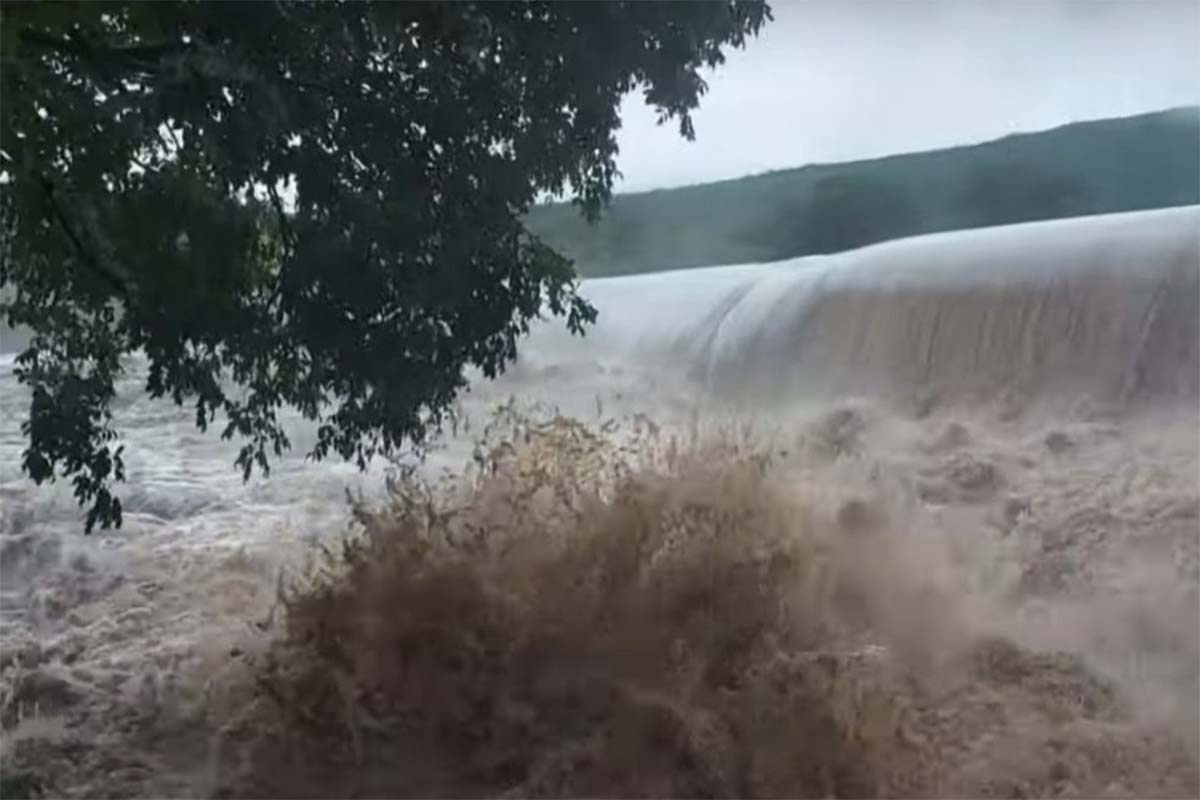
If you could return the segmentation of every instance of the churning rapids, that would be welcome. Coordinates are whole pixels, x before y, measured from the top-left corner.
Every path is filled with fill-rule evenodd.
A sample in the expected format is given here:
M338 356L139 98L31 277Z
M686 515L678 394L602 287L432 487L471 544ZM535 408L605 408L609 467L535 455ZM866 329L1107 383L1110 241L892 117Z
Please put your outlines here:
M854 538L860 549L839 568L861 580L871 645L858 644L856 666L824 678L835 695L842 675L874 675L896 720L911 711L917 731L899 744L865 724L804 775L777 766L813 753L816 727L782 719L755 739L751 690L721 688L741 709L687 699L676 678L648 679L631 696L670 696L684 729L701 717L720 746L687 744L689 781L633 760L618 777L611 733L575 747L569 769L560 750L536 742L499 768L471 766L471 781L393 777L377 760L365 785L307 775L302 788L283 779L291 768L252 754L245 731L231 739L231 720L249 705L255 683L251 656L268 650L278 584L315 544L342 536L351 517L346 490L376 502L385 499L384 464L362 473L345 464L305 462L315 427L292 416L293 453L245 484L232 466L237 445L194 430L191 413L141 395L139 364L131 361L119 394L117 421L126 443L125 526L86 537L67 482L35 489L19 472L28 396L13 378L13 354L0 355L0 764L7 791L64 796L511 794L867 794L967 796L1197 796L1200 680L1200 206L929 235L831 256L587 281L582 289L601 314L586 338L570 337L559 322L541 322L524 342L519 362L498 381L473 380L458 426L418 469L429 476L462 469L491 410L511 398L534 417L547 407L577 420L650 419L663 433L682 432L704 453L705 429L739 430L740 447L770 455L772 499L804 507L806 536ZM937 603L917 602L927 583L936 584ZM461 741L447 760L475 758ZM861 782L838 776L847 769L871 774ZM546 742L568 736L549 724ZM829 712L842 721L854 704Z

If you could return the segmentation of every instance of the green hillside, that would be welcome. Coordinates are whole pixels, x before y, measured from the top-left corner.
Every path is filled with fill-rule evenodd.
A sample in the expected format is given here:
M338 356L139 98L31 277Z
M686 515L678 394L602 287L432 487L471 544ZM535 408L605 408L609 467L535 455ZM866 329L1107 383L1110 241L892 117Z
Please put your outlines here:
M776 260L805 254L834 252L888 239L923 233L1045 219L1200 203L1200 108L1191 107L1130 117L1071 124L1044 132L1014 135L983 144L838 164L813 165L727 181L615 197L602 222L590 227L569 204L540 205L532 212L529 226L549 243L574 258L582 275L598 276L696 266Z

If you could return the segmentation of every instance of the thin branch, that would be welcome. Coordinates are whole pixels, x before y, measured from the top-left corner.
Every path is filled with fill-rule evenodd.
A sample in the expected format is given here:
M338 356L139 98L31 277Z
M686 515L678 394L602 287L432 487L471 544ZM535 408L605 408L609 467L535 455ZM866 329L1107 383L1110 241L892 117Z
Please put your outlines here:
M329 96L341 99L359 99L350 95L346 92L316 81L294 77L290 78L280 75L279 80L297 87L313 89L321 92Z
M58 201L54 185L46 176L42 175L38 177L49 201L56 220L71 242L80 258L123 299L128 302L130 298L130 292L124 281L101 264L96 258L94 253L87 248L76 231L72 227Z
M174 154L178 159L183 152L183 144L175 130L170 123L173 121L169 118L160 124L160 129L165 128L170 135L170 137L176 149ZM170 144L171 142L166 143Z
M288 219L275 185L272 184L268 186L268 193L280 223L282 229L288 240L289 246L294 246L295 242L295 236Z
M127 66L144 67L154 67L163 57L186 51L189 46L181 42L161 44L118 47L109 46L97 47L88 42L76 33L64 38L57 37L31 29L24 29L19 36L20 40L27 45L74 55L93 61L117 62Z

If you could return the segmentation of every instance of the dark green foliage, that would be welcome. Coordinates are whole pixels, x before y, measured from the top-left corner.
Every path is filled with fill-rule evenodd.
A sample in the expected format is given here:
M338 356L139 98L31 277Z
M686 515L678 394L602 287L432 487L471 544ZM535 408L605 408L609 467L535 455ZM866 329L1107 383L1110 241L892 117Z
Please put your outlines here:
M1132 117L1074 124L1039 133L1016 135L984 144L840 164L817 165L710 184L617 196L598 225L586 226L563 205L538 206L532 213L529 226L549 244L574 258L582 275L596 276L698 266L763 261L848 249L900 236L1045 219L1200 203L1200 109L1187 108Z
M193 405L201 430L223 414L223 435L246 440L237 461L247 476L289 445L274 415L286 403L321 421L314 458L334 453L362 464L437 429L470 364L492 377L514 358L517 339L545 305L578 333L596 314L577 294L572 264L524 228L525 215L539 193L571 191L585 215L593 218L611 194L620 98L640 86L647 100L691 138L690 116L705 88L698 70L723 63L722 46L742 46L770 15L763 3L243 3L6 3L2 6L4 230L0 288L7 323L31 327L34 337L19 359L18 377L33 389L24 467L35 481L72 476L80 503L91 503L87 525L120 523L120 505L107 486L123 472L109 409L124 355L141 349L149 360L148 392Z

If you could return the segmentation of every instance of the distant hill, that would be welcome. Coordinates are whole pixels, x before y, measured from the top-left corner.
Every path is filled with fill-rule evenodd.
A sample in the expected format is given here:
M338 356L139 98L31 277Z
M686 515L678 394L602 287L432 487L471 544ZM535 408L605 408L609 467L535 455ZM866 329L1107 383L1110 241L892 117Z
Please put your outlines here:
M1012 135L987 143L845 163L807 166L721 182L616 196L602 221L592 228L567 204L540 205L531 212L529 226L549 243L574 258L582 276L599 276L698 266L775 260L807 254L836 252L888 239L933 232L1037 220L1200 203L1200 108L1190 107L1123 118L1076 123L1037 133Z

